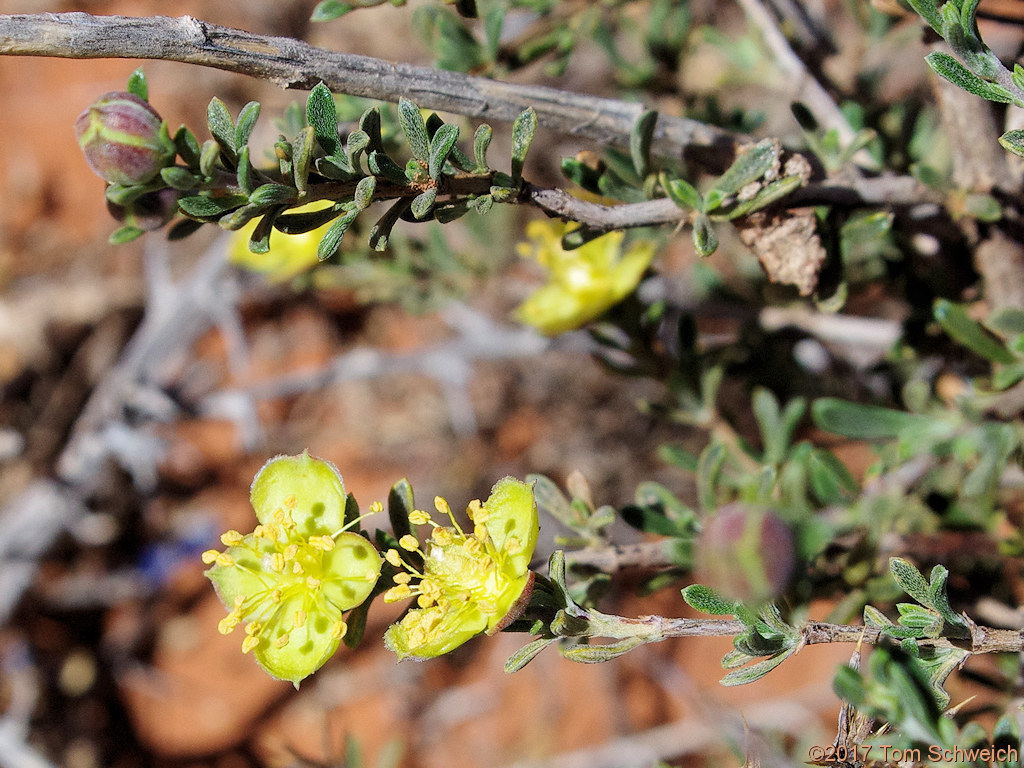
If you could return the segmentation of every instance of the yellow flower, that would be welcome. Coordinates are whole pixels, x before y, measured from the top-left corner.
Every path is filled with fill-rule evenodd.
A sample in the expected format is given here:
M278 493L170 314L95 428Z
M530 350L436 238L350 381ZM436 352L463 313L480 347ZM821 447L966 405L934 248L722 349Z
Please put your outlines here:
M531 486L513 478L505 478L496 484L486 502L472 501L466 510L474 528L469 534L457 523L446 501L438 496L434 507L451 521L451 526L441 526L422 511L412 512L409 520L430 525L433 529L424 551L403 537L402 548L419 553L423 558L422 572L408 563L396 548L386 554L387 562L404 569L394 576L395 585L383 596L387 603L415 597L418 605L385 632L385 643L400 658L426 659L447 653L483 631L492 634L504 628L520 611L532 579L529 564L538 536L538 515Z
M566 230L565 224L554 220L534 220L528 225L526 230L530 243L521 243L517 249L521 256L532 258L549 270L548 282L529 297L516 310L516 318L548 335L553 335L578 328L593 320L627 296L636 287L655 254L655 244L645 241L635 243L623 254L624 232L611 232L568 252L561 247L561 238Z
M292 235L286 234L275 229L270 238L270 250L262 254L252 253L248 247L249 239L260 219L255 219L233 233L228 249L229 261L250 270L263 274L272 282L283 282L307 271L318 264L317 247L331 222L308 232ZM330 201L319 201L291 209L287 213L308 213L326 209L334 204Z
M342 613L360 604L369 596L380 575L383 560L365 537L346 530L353 523L345 524L346 492L340 475L332 464L302 454L298 456L281 456L271 460L256 474L250 498L260 524L247 536L230 530L220 538L227 549L203 552L203 561L212 566L206 573L230 613L218 625L224 635L246 621L242 652L253 651L257 662L272 676L297 683L321 667L335 652L347 629Z

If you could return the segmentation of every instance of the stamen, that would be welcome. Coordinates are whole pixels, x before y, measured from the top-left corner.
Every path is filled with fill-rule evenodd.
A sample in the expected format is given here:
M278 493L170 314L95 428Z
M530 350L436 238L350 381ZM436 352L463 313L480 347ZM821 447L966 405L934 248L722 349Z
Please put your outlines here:
M309 540L310 545L315 548L324 551L332 551L335 547L335 541L331 536L323 535L311 536Z
M464 534L451 509L447 501L443 498L437 495L434 500L435 507L438 511L440 513L447 516L456 530L460 535L464 535Z
M409 521L415 525L421 525L433 522L429 513L422 510L413 510L409 515Z
M438 526L433 529L432 536L433 541L438 545L442 547L449 545L455 540L451 529L450 528Z
M210 549L203 552L201 558L203 563L209 565L215 562L222 553L218 550L214 549Z
M235 530L229 530L222 534L220 538L221 542L226 546L236 546L242 543L244 538L241 533Z
M399 541L400 546L407 551L414 552L419 551L419 542L415 537L410 534L404 534Z
M411 588L406 584L400 584L389 589L384 593L383 598L386 603L396 602L407 599L413 595Z
M235 561L233 557L225 552L217 555L215 561L218 566L225 567L231 567L235 565Z
M259 638L250 635L245 638L242 643L242 649L243 655L251 651L257 647L259 643Z

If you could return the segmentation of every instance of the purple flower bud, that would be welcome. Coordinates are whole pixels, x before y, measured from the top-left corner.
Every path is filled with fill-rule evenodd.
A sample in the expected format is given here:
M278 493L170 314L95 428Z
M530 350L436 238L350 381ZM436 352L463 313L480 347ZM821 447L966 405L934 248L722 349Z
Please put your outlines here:
M178 210L177 202L181 192L169 187L160 190L144 193L126 205L120 205L107 201L107 208L113 218L122 224L136 227L144 231L152 231L158 229L170 221Z
M76 137L88 163L94 172L109 183L126 185L143 184L151 180L174 157L175 151L162 119L149 103L128 92L111 92L105 94L78 116L74 126Z
M697 556L697 579L727 598L753 605L758 605L776 598L788 586L795 567L795 549L792 531L773 511L736 504L731 504L722 508L706 522L700 538Z

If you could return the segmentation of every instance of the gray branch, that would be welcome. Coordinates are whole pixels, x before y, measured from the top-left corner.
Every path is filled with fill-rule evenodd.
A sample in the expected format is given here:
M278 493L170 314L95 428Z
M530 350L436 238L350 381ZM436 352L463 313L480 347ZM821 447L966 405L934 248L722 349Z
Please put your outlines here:
M532 105L543 128L609 145L627 146L631 128L646 106L641 103L602 98L536 85L515 84L425 67L393 63L374 58L325 50L291 38L266 36L204 22L194 18L99 16L78 12L57 14L0 15L0 55L40 56L83 59L100 58L160 59L216 68L270 81L286 89L309 90L321 80L334 92L394 102L407 97L422 107L484 119L511 122L524 109ZM659 154L678 157L685 148L696 147L732 154L734 144L747 138L694 120L662 114L655 131L652 149Z
M540 86L508 83L446 71L325 50L291 38L265 36L203 22L194 18L97 16L77 12L60 14L0 15L0 55L39 56L70 58L127 58L168 60L211 67L272 81L283 88L309 89L322 80L332 91L394 102L406 96L423 107L477 118L510 122L529 105L536 110L541 127L610 146L627 147L632 127L645 105ZM580 200L559 189L549 189L526 184L520 199L555 217L572 220L598 231L686 222L690 217L666 198L625 205L605 206ZM829 204L849 207L870 206L900 207L942 202L941 198L910 177L886 176L875 178L813 184L787 197L786 206ZM654 153L679 158L685 151L704 151L709 159L729 159L737 144L750 138L686 118L661 114L658 119L652 146Z

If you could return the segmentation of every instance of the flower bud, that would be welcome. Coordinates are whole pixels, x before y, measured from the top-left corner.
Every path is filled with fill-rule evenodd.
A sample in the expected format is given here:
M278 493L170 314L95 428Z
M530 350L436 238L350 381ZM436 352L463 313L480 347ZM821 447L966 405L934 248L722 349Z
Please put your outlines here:
M128 92L111 92L105 94L78 116L74 126L76 137L88 163L94 172L109 183L127 185L143 184L151 180L174 157L175 151L162 119L149 103Z
M754 508L739 504L731 504L720 509L717 514L706 522L699 543L697 558L697 579L726 598L752 605L758 605L776 598L788 585L795 566L795 551L793 535L788 526L771 510Z
M144 193L126 205L120 205L107 201L107 208L113 218L122 224L136 227L143 231L152 231L160 228L169 222L174 216L178 209L177 199L181 193L177 190L168 187L160 190Z

